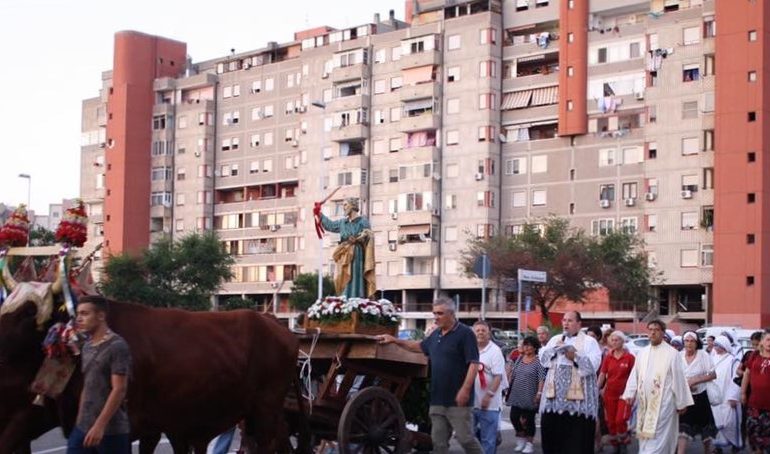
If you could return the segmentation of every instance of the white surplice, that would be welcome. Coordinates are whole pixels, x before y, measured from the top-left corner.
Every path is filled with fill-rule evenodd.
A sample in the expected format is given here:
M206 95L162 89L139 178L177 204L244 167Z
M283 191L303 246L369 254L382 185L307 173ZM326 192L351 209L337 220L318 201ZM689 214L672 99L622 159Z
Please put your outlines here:
M724 399L722 403L711 407L718 433L714 444L719 447L742 447L742 439L740 431L741 418L740 387L732 380L740 362L731 352L723 355L715 355L713 359L717 376L715 382L723 393ZM736 406L732 408L730 401L734 402Z
M640 428L644 420L657 419L653 437L639 438L639 454L674 454L677 448L679 419L677 411L693 405L693 399L684 374L684 363L677 351L664 342L659 345L646 347L640 351L627 383L623 398L645 400L651 403L658 403L654 396L660 395L659 408L650 403L645 410L640 404L637 413L637 436L640 436ZM658 411L658 415L644 413ZM656 379L656 374L661 375Z

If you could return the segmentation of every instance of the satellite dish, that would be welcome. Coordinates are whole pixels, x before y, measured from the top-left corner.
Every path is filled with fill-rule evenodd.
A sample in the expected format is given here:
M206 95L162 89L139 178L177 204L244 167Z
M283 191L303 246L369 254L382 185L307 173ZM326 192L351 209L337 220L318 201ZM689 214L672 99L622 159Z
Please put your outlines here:
M501 133L500 135L499 133L499 138L500 142L505 143L507 142L507 138L506 135Z

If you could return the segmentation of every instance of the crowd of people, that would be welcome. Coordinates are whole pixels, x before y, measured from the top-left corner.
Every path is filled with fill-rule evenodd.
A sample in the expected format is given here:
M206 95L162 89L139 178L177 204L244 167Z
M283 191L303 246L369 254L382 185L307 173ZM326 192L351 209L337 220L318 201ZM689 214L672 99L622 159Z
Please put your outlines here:
M650 344L634 354L626 348L627 336L619 330L584 327L580 312L572 311L564 314L561 331L553 335L548 327L540 326L534 335L525 336L507 359L491 340L489 324L478 320L471 329L456 320L452 300L438 299L432 308L437 327L422 341L407 341L383 335L381 342L394 342L429 356L431 371L431 394L430 411L434 452L447 453L452 432L466 452L492 454L497 450L501 410L505 404L510 407L510 419L516 433L515 452L535 453L536 419L540 417L541 445L544 454L570 453L581 454L601 452L609 446L615 452L626 452L633 439L638 440L638 453L663 454L684 453L692 440L699 439L704 452L737 452L747 448L756 453L770 452L770 331L757 331L751 337L754 349L744 352L730 332L707 337L705 346L694 331L686 331L678 336L660 320L653 320L646 325Z

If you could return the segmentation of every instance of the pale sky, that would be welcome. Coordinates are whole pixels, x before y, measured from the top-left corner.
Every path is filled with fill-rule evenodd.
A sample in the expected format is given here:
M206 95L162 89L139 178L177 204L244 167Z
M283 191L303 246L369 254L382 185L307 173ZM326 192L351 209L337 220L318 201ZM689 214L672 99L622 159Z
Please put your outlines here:
M47 214L48 204L79 196L81 100L99 95L101 71L111 69L114 32L130 29L183 41L194 62L227 55L232 47L238 52L263 48L268 41L287 42L293 40L293 32L322 25L343 28L372 22L376 12L385 20L393 8L397 19L404 19L404 0L310 0L201 2L197 0L133 0L121 2L110 0L0 0L0 88L0 132L3 140L0 149L0 202L8 204L27 203L27 180L17 177L21 173L31 175L31 207L39 214Z

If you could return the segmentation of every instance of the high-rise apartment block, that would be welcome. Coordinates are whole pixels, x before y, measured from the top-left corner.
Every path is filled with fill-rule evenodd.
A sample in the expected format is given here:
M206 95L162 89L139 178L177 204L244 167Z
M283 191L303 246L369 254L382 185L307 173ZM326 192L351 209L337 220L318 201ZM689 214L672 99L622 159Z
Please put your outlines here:
M114 69L104 73L100 97L83 101L83 196L91 209L92 237L102 235L108 252L135 251L159 236L214 229L237 260L235 279L222 287L220 298L243 295L288 317L286 297L297 273L314 271L335 272L330 256L337 239L330 234L319 243L314 232L311 205L338 187L342 187L324 207L330 217L342 216L341 201L349 196L358 198L375 231L377 282L384 296L400 304L409 319L429 319L429 304L439 291L458 298L463 316L477 315L481 299L480 280L466 277L459 265L468 236L515 235L524 223L550 215L564 216L594 236L621 229L644 237L651 267L663 273L652 305L663 315L696 322L711 319L757 327L770 321L770 286L763 285L770 263L762 234L768 229L763 145L766 137L764 59L768 13L764 2L745 0L540 0L408 1L405 23L393 17L342 30L323 27L295 33L293 41L197 63L189 60L184 43L134 32L116 33ZM586 306L589 318L631 320L631 307L598 302ZM492 288L488 316L503 320L516 318L505 292Z

